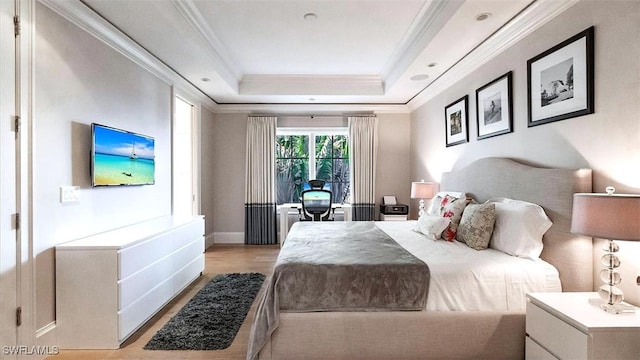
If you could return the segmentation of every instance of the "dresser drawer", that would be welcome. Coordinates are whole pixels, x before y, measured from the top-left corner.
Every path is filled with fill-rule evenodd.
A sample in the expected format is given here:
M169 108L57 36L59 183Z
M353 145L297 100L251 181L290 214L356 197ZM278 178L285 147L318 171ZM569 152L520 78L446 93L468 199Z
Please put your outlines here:
M173 279L171 278L158 285L141 297L125 308L120 310L118 313L119 342L125 339L141 326L166 303L175 295L173 283Z
M160 236L154 237L138 244L126 248L120 251L118 260L119 266L119 270L118 279L124 279L139 271L160 259L170 254L174 249L174 238L179 237L181 232L170 231Z
M173 260L171 257L165 257L124 279L118 281L119 303L118 310L122 310L151 290L160 283L174 275Z
M204 239L201 235L200 237L192 241L192 242L177 250L172 257L173 259L173 271L176 272L197 258L204 253Z
M528 360L559 360L543 348L529 337L526 337L525 346L525 359Z
M526 321L526 332L530 337L529 341L534 341L549 352L554 356L560 359L587 359L589 336L534 304L527 302Z
M120 251L119 256L119 279L123 279L139 271L147 266L181 248L197 239L200 239L204 233L204 221L200 219L165 232L160 236L154 237L135 245L126 248Z

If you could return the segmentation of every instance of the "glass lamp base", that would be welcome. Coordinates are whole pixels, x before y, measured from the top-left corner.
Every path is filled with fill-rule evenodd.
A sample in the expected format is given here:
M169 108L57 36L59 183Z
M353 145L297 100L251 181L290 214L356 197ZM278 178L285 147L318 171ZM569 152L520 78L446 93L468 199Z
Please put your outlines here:
M589 299L589 303L595 306L599 307L604 311L613 314L631 313L635 313L636 309L637 308L631 305L622 303L614 304L609 304L601 299L597 299Z
M601 309L605 311L606 312L615 314L628 313L635 313L635 309L633 306L620 303L611 305L607 303L604 303L600 305Z

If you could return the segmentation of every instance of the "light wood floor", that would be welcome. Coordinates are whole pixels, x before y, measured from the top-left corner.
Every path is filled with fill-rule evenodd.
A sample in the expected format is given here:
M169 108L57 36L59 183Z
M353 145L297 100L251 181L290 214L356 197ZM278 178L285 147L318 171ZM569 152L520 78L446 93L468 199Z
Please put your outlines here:
M225 350L209 351L159 351L142 349L155 333L169 320L210 280L217 274L240 272L259 272L269 276L279 252L279 246L212 245L205 254L205 269L204 274L126 341L119 350L61 350L58 355L49 356L47 360L79 360L102 359L176 359L201 359L228 360L245 359L250 328L254 317L258 301L255 301L231 346Z

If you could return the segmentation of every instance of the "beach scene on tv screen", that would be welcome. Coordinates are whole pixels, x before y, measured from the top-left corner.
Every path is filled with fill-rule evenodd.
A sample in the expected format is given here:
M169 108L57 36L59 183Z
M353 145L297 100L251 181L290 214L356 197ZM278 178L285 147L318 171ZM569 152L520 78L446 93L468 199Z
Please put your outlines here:
M153 184L155 167L154 152L154 139L101 126L94 126L94 185L130 185Z

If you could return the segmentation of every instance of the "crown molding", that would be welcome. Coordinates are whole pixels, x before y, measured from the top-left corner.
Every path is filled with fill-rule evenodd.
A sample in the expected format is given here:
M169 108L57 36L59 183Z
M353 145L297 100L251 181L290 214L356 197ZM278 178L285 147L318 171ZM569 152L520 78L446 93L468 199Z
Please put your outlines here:
M215 110L216 113L237 113L272 114L312 114L316 115L329 114L362 113L408 113L410 112L407 106L402 104L376 104L372 103L362 104L311 104L307 103L299 104L284 104L270 103L268 104L218 104Z
M396 49L381 71L381 76L388 87L395 83L438 33L464 3L464 0L453 0L449 1L426 1L421 8L415 20L411 25L403 38L400 42L401 45Z
M238 91L238 80L242 75L239 69L234 65L236 62L226 49L205 20L200 11L192 0L172 0L172 3L178 10L187 22L193 29L197 35L201 38L212 56L211 60L218 74L234 91Z
M180 91L201 102L203 106L215 111L217 107L216 102L204 94L197 88L157 58L103 18L90 8L78 0L37 0L42 4L58 14L73 24L84 30L163 81Z
M581 0L537 0L524 10L516 17L496 32L437 79L431 83L406 104L411 112L415 110L457 82L461 80L516 43Z

